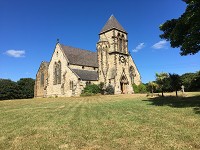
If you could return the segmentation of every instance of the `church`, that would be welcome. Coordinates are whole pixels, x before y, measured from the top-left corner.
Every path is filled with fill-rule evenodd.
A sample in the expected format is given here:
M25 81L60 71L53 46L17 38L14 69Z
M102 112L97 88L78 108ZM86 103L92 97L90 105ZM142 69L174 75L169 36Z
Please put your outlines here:
M85 86L89 84L99 84L103 82L105 87L111 84L114 88L114 94L130 94L134 93L132 86L133 82L137 85L141 84L141 79L140 74L128 50L128 34L124 28L120 24L114 16L112 15L106 23L102 29L99 34L99 40L96 44L96 52L91 51L73 47L61 44L57 41L53 54L49 62L42 61L38 70L36 77L34 91L34 97L63 97L80 96Z

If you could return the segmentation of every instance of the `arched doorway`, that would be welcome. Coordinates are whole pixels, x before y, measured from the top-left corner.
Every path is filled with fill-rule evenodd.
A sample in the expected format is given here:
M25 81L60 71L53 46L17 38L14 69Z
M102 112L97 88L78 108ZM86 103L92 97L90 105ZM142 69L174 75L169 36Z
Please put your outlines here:
M125 74L121 76L120 82L120 86L121 94L126 94L127 92L127 87L128 81L126 76L125 75Z

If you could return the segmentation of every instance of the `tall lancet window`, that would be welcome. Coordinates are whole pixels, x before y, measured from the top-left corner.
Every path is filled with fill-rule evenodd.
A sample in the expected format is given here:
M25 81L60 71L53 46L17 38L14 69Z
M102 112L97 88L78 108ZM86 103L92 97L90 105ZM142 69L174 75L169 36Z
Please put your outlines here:
M124 53L126 53L125 43L126 45L125 41L125 38L123 33L122 35L122 48Z
M119 32L118 35L118 48L119 52L121 52L125 53L125 39L123 33L122 36Z
M123 50L123 42L121 38L119 40L119 51L122 52Z
M54 85L59 84L61 84L61 64L60 60L57 64L55 61L54 66L54 70L53 68L54 72L53 73L54 78L53 82L54 81L53 83Z
M57 77L57 83L60 84L61 84L61 62L59 61L57 65L58 76Z
M58 73L57 68L57 63L55 61L53 69L53 75L54 79L53 80L53 84L56 85L57 83L57 77Z
M135 70L133 66L130 66L129 70L129 74L131 79L131 84L135 83L134 82L134 78L136 75L135 74Z

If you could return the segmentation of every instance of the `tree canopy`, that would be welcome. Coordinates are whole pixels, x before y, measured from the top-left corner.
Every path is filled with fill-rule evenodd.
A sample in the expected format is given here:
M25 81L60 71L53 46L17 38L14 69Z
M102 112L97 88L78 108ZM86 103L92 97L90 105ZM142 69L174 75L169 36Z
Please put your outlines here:
M176 91L176 97L177 95L178 97L177 92L181 87L181 80L179 75L177 74L171 74L170 72L169 76L170 80L170 84L173 91Z
M0 79L0 100L16 99L29 98L33 98L34 96L34 79L28 78L21 78L20 80L16 82L12 81L9 79Z
M156 74L156 81L160 88L162 92L162 96L164 96L163 93L165 89L167 89L170 84L168 78L169 77L168 73L159 73L161 74L157 73Z
M19 88L16 83L17 82L12 81L8 79L0 79L0 100L15 99L19 98L20 97L20 93Z
M200 5L200 1L198 0L184 0L185 3L186 1L187 7L185 11L178 19L174 19L168 20L163 24L160 27L160 29L163 33L159 36L163 39L167 39L165 40L170 41L171 47L176 48L176 47L180 47L181 52L179 53L182 55L195 54L199 52L200 50Z
M21 78L18 82L17 80L17 84L21 92L21 97L19 98L33 98L34 96L34 88L35 80L31 78Z

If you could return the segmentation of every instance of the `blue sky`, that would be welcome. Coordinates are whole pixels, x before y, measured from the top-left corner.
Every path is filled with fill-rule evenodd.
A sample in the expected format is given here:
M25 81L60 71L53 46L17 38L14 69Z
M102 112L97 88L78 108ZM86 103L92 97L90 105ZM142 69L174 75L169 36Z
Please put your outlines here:
M105 24L109 17L113 14L128 33L129 41L129 50L137 66L142 77L142 82L146 83L155 79L155 72L165 72L182 74L188 72L195 72L200 70L200 53L195 55L181 56L179 55L180 49L171 49L168 42L164 41L159 38L160 31L159 30L159 25L170 19L179 17L185 10L186 4L180 0L142 0L140 1L132 0L62 0L0 0L0 78L7 78L16 81L24 77L29 77L34 78L41 62L42 61L49 61L54 50L57 38L60 38L60 43L80 48L96 51L96 43L98 40L98 34Z

